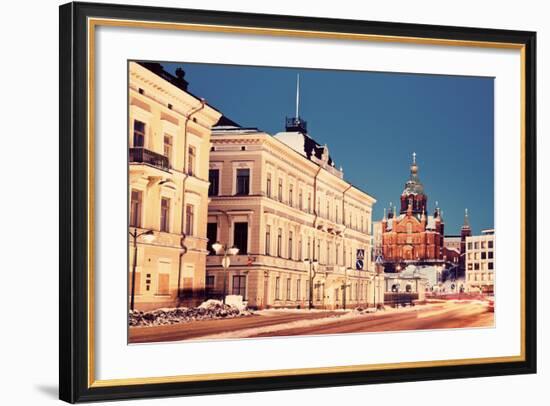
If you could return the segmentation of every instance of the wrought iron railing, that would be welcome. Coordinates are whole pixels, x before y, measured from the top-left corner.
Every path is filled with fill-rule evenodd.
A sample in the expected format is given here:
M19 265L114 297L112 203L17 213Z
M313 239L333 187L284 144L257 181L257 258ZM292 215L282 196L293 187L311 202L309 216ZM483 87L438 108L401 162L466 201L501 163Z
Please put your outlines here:
M151 165L166 171L170 169L169 159L165 156L161 154L154 152L142 147L134 147L129 149L129 162L139 163L143 163Z

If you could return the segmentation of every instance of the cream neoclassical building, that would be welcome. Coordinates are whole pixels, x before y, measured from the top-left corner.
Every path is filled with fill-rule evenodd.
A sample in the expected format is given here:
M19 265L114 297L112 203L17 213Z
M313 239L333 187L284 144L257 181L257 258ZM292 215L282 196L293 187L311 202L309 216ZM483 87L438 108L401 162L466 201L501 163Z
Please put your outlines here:
M494 229L483 230L481 235L471 236L466 236L466 258L465 262L466 268L466 290L469 292L482 292L491 294L494 293L495 255L495 238Z
M129 187L128 191L129 219L129 303L135 302L135 309L149 309L161 307L193 304L204 298L205 266L207 251L206 227L208 204L208 174L211 127L219 120L221 114L187 91L187 83L183 77L183 71L177 70L176 77L165 71L160 64L129 62Z
M217 241L228 247L237 246L240 254L230 258L230 266L226 270L222 266L222 256L212 253L207 258L207 290L212 297L223 295L224 287L227 294L241 295L250 307L308 307L310 294L316 308L334 308L349 307L372 305L383 296L383 276L376 277L371 258L371 221L374 198L344 180L342 171L335 167L326 145L321 146L308 136L304 123L300 118L287 120L286 131L272 136L256 129L246 129L223 117L213 130L210 157L210 201L208 217L208 236L210 243ZM316 260L317 264L310 265L306 260Z

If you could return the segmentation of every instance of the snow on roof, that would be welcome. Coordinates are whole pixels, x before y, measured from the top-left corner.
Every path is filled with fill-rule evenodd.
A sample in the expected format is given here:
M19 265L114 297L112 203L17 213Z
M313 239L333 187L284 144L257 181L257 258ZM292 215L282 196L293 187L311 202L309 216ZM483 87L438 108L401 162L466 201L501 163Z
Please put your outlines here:
M275 133L274 137L281 141L297 152L304 156L307 156L305 150L305 140L304 136L300 133L296 132L280 132L276 134Z

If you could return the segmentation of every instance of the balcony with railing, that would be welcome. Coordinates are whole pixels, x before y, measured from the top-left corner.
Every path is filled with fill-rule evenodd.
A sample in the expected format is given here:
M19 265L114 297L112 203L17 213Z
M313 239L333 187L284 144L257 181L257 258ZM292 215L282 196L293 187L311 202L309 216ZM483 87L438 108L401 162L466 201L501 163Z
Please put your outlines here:
M165 171L169 171L170 167L169 159L165 156L161 154L154 152L143 147L134 147L129 149L129 163L140 163L147 164Z

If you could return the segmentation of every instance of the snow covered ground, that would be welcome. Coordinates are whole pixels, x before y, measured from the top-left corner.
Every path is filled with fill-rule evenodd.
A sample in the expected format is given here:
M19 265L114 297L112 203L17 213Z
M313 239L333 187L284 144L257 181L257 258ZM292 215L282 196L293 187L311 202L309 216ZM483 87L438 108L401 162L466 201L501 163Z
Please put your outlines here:
M128 320L130 327L145 326L154 326L185 323L200 320L233 318L252 315L252 312L229 304L224 304L220 301L214 300L207 300L197 307L189 308L164 308L146 312L138 311L130 311Z

